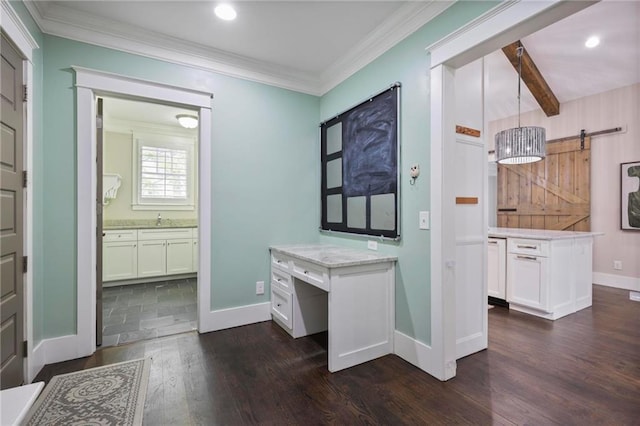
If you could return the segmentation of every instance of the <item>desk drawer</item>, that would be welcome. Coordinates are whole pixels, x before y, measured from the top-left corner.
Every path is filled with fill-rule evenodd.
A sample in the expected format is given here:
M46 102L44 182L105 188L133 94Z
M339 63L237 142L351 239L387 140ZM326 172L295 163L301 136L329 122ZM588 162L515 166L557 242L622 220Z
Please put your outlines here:
M271 276L271 282L276 284L276 286L289 293L293 293L293 287L292 280L290 275L281 271L277 269L273 268Z
M549 242L545 240L521 239L513 239L509 238L507 241L507 251L511 253L535 256L540 256L547 257L549 254Z
M281 269L285 271L289 271L289 263L287 259L283 256L278 253L272 252L271 255L272 266Z
M271 286L271 311L272 315L288 328L292 329L293 324L292 319L292 299L291 294L275 286Z
M316 287L328 292L330 289L329 280L327 274L322 269L314 267L307 263L296 260L293 263L293 268L292 275Z

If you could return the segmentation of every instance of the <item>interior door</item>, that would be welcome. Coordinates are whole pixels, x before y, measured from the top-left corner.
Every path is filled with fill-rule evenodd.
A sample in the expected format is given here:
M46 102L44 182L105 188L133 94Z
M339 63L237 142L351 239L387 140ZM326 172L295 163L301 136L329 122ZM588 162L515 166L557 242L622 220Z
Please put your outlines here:
M498 165L498 227L504 227L557 230L590 231L590 137L578 138L547 143L547 154L545 159L535 163L519 165Z
M97 160L96 173L97 177L96 206L97 217L96 234L96 330L96 345L99 346L102 344L103 313L102 304L103 272L103 177L103 99L98 97L96 108L96 122Z
M23 256L23 216L24 212L23 197L23 114L23 59L3 32L1 43L1 82L0 87L1 109L0 119L1 124L0 185L0 275L1 279L0 310L1 322L0 326L1 348L0 387L4 389L21 385L24 377L23 370L24 307Z

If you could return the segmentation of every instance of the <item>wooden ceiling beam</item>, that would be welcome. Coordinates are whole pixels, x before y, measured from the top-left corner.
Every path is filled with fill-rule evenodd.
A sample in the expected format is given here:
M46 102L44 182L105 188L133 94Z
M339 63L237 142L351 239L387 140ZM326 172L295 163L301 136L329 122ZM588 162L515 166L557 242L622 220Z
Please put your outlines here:
M547 116L554 116L559 114L560 110L559 102L532 59L523 45L522 66L522 80L527 86L538 103ZM517 73L518 69L518 62L517 49L521 44L520 40L513 43L502 48L502 51L509 60Z

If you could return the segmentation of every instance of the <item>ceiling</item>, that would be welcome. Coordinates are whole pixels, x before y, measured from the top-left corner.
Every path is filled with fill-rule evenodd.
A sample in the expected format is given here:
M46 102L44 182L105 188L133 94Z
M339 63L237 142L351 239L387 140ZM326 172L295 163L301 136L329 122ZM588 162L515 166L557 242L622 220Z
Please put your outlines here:
M54 1L25 2L41 29L46 33L207 69L222 73L317 95L325 93L451 5L449 1L268 1L234 1L239 18L227 23L216 18L212 9L218 2L185 0L181 1ZM640 82L640 1L604 0L521 40L561 103L589 95ZM500 50L486 56L485 69L490 77L486 93L489 103L488 118L493 119L517 114L517 76ZM522 112L539 108L523 84ZM584 45L585 38L595 34L601 37L601 46L588 50Z

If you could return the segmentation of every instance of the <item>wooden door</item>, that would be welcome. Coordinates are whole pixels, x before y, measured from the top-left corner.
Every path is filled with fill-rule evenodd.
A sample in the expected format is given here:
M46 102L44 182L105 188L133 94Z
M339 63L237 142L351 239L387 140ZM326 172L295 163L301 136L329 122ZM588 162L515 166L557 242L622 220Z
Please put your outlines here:
M590 231L590 137L585 137L583 142L578 138L547 143L547 155L545 159L535 163L520 165L498 165L498 227L580 231Z
M0 323L1 349L0 388L4 389L21 385L23 381L23 362L24 352L23 343L24 297L23 274L23 215L24 211L23 198L23 77L22 58L3 33L1 39L1 79L0 90L1 106L0 193L0 286L1 290L0 299L1 325Z

